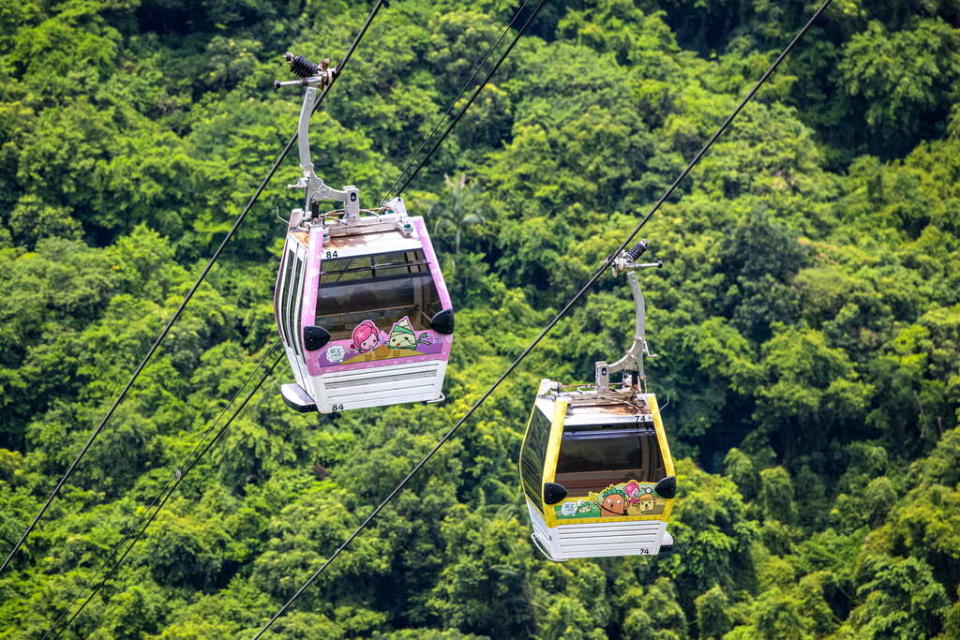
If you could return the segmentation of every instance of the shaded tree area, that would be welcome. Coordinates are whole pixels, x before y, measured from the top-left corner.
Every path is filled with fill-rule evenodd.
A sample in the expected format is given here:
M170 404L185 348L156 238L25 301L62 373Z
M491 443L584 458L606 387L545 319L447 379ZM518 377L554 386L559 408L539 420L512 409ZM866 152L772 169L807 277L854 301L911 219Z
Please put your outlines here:
M920 141L943 136L955 100L960 61L957 29L960 17L956 3L949 0L846 0L834 3L811 32L816 42L800 51L785 68L793 78L785 85L784 100L798 109L801 119L816 131L834 168L846 165L859 154L870 153L893 159L906 153ZM667 2L637 2L646 11L661 11L682 45L709 57L738 53L740 69L757 71L809 17L811 5L803 1L770 2L766 0L674 0ZM631 7L632 3L622 2L619 7Z
M546 563L535 552L516 474L517 452L538 379L587 380L595 361L619 356L632 331L633 303L623 282L606 276L409 487L276 625L270 637L471 640L490 638L600 639L953 638L960 635L960 146L958 8L947 0L839 0L643 232L666 268L640 275L648 304L651 388L660 397L680 480L670 555ZM405 196L412 214L425 214L457 305L457 334L443 404L351 411L336 421L288 412L275 391L288 374L274 376L172 497L126 564L63 636L165 640L250 637L450 427L614 249L810 13L808 2L757 0L551 2ZM338 59L367 12L353 3L145 0L0 1L0 411L0 551L11 547L173 311L296 125L300 96L272 90L285 51ZM298 167L289 157L159 352L9 570L0 577L0 637L41 638L168 481L276 339L271 297L277 260ZM329 185L357 184L365 207L378 203L518 4L396 0L384 10L312 124L313 161Z

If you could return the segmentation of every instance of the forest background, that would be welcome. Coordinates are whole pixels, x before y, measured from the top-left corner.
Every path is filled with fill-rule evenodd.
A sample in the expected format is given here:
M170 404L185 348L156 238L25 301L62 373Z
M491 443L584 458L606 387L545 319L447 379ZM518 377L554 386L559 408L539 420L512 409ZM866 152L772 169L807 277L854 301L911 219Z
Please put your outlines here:
M380 518L267 635L276 638L479 639L960 638L960 106L960 4L955 0L838 0L644 232L664 269L641 273L649 307L650 384L661 400L680 477L673 554L548 564L534 549L515 471L520 439L539 378L587 380L595 360L614 358L628 345L633 309L625 282L607 276ZM125 565L62 637L167 640L250 637L507 365L615 247L812 12L815 3L796 0L551 1L441 150L405 194L411 212L426 215L457 307L457 333L443 404L350 412L335 422L286 410L276 390L289 376L284 364L172 497ZM296 126L300 92L273 93L285 51L339 60L370 7L346 1L0 0L0 550L5 555L112 401ZM290 157L150 365L0 582L0 638L40 638L156 494L276 339L271 295L286 215L298 197L284 188L299 172ZM318 172L332 185L357 184L364 206L375 205L519 3L396 0L385 8L311 125Z

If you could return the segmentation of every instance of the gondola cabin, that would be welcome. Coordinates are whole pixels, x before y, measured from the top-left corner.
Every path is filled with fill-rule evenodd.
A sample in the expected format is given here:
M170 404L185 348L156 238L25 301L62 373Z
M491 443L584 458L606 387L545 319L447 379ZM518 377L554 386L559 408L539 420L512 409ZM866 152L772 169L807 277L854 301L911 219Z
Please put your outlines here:
M323 413L409 402L430 402L442 399L442 385L452 343L453 319L452 305L422 218L407 217L401 200L394 199L389 212L363 224L349 226L330 221L301 223L295 212L289 226L275 292L275 309L279 331L297 382L280 387L287 404L301 411L317 410Z
M625 272L635 301L635 322L632 345L623 357L613 363L597 362L595 366L596 383L591 385L565 386L549 380L541 381L521 448L519 462L520 477L533 528L532 539L549 560L626 555L657 555L663 547L674 544L667 527L677 488L673 464L656 397L647 391L642 357L650 355L645 335L645 305L635 270L663 266L663 261L641 264L635 261L648 247L644 240L629 250L621 252L612 263L615 272ZM622 372L623 378L619 384L611 384L610 375Z
M676 490L674 470L655 395L611 392L607 397L598 396L592 389L562 389L556 382L545 380L541 383L520 453L520 477L533 527L533 541L549 560L565 560L570 558L633 555L657 555L662 547L673 544L667 525Z
M396 197L375 210L360 210L358 190L353 185L334 190L315 174L309 147L309 121L316 103L316 87L329 87L336 74L325 59L320 65L289 53L285 56L298 80L276 82L274 86L306 86L297 135L302 176L291 188L304 190L304 207L292 210L275 287L274 304L277 326L296 382L281 385L283 401L296 410L326 413L411 402L434 402L442 399L442 385L452 343L454 320L452 304L422 217L408 217L403 199ZM341 208L325 211L320 207L326 201L340 202Z

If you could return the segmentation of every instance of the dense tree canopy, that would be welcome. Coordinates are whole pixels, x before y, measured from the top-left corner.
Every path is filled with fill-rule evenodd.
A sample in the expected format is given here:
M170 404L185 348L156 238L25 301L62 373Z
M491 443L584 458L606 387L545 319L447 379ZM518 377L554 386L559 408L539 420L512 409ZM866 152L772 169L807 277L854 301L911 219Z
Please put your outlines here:
M650 386L660 397L680 479L671 554L546 563L532 546L515 460L538 379L585 380L596 361L619 356L632 330L632 302L621 280L605 277L437 457L271 631L271 638L478 640L482 638L851 639L960 638L960 7L955 0L838 0L643 232L666 268L640 276L649 307ZM549 3L436 156L404 193L411 213L426 214L459 314L444 404L351 411L336 421L287 411L276 392L283 366L179 487L123 566L62 637L167 640L249 638L489 385L635 224L809 15L810 3L797 0L583 0ZM0 0L0 410L0 554L12 546L173 311L295 127L300 97L271 89L285 51L338 60L360 26L368 7L343 1ZM271 294L297 164L287 159L163 346L0 582L0 638L40 638L106 560L276 341ZM520 3L395 0L383 11L311 125L317 171L332 185L357 184L364 206L377 204Z

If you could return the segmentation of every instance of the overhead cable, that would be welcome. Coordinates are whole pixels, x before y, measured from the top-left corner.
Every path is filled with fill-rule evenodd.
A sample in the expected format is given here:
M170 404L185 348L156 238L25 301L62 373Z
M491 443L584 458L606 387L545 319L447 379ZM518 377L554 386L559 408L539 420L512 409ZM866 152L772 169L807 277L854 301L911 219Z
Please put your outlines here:
M459 122L495 73L500 67L530 25L540 12L546 0L539 0L537 5L524 22L510 43L489 71L483 80L475 89L468 99L466 103L457 113L429 151L416 165L400 186L393 191L393 195L400 195L417 175L421 169L432 157L453 129Z
M168 334L174 324L178 321L186 307L224 250L229 241L235 236L239 228L273 176L297 141L296 132L288 141L227 233L174 313L163 328L123 388L97 426L49 495L42 507L25 530L0 566L0 575L10 563L50 506L78 465L110 419ZM333 76L315 103L312 113L316 111L348 62L381 8L386 4L387 0L377 0L343 58L339 63Z
M407 485L444 445L533 350L554 327L586 293L599 278L610 268L617 257L630 243L676 189L759 90L833 1L826 0L781 52L748 93L703 146L648 212L590 279L564 306L536 337L469 409L441 438L433 448L415 464L411 470L282 606L267 622L253 638L257 640L270 628L340 555L353 541Z
M384 195L381 199L381 206L393 194L399 195L402 189L398 190L399 185L404 182L407 173L425 147L432 139L480 71L492 52L500 46L506 35L512 28L524 11L531 0L525 0L501 32L498 38L479 59L466 79L462 84L456 96L451 100L431 131L423 140L417 149L410 157L394 184Z
M116 574L133 548L140 540L174 492L188 474L222 437L234 420L244 409L252 398L271 375L284 356L281 351L228 419L216 430L217 425L261 369L268 358L277 351L278 344L268 349L255 368L205 431L192 450L177 468L164 487L137 521L114 547L109 557L105 559L96 573L75 594L69 604L62 609L51 627L44 635L44 640L48 637L57 638L66 631L107 582ZM63 622L79 598L95 582L93 588L75 612ZM117 552L129 539L129 543L118 557ZM214 437L204 444L212 432Z

